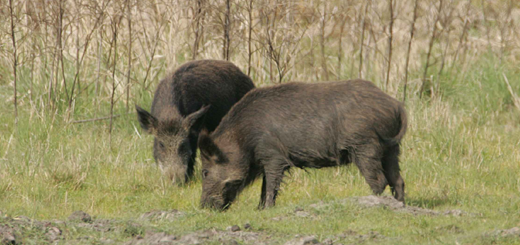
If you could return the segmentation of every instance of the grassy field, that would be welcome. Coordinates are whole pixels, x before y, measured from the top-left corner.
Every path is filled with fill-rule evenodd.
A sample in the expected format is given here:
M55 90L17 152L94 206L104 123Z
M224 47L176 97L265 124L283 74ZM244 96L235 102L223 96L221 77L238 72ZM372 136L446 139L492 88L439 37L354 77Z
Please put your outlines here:
M228 226L250 224L250 231L263 237L255 242L282 243L299 235L314 235L320 243L329 239L335 243L428 244L520 244L520 235L504 236L498 231L520 226L520 109L514 106L512 97L504 80L504 74L508 79L515 93L520 95L520 75L517 68L498 64L491 58L481 58L461 77L457 71L441 76L439 94L432 99L419 99L416 95L407 100L406 106L409 113L409 130L403 142L401 164L406 185L406 206L428 209L442 213L447 210L462 210L462 215L431 215L400 212L384 207L367 208L355 202L346 202L350 197L371 195L370 189L355 166L304 171L295 170L287 176L276 207L261 211L256 210L260 194L260 180L244 192L230 209L222 213L199 209L201 187L200 178L183 187L174 186L162 178L152 158L152 137L141 132L134 112L127 113L123 105L114 113L123 115L115 120L112 135L108 134L108 121L81 123L66 123L61 114L40 114L31 103L21 104L18 125L14 124L12 103L1 106L0 117L0 226L17 227L17 240L29 243L49 242L45 235L48 230L39 228L35 222L45 220L65 220L73 211L82 210L93 216L95 220L108 220L114 228L111 232L88 228L72 222L68 224L52 221L62 232L60 241L66 243L100 243L108 241L118 243L132 240L137 235L146 237L150 231L180 236L208 229L225 230ZM151 210L167 210L176 209L183 214L173 219L142 220L138 217ZM93 101L80 101L75 109L87 117L94 115ZM0 90L0 101L8 100L12 92L12 87L4 86ZM21 215L33 220L22 227L14 225ZM151 97L144 95L140 104L150 107ZM224 240L210 240L206 243L220 243ZM241 244L247 240L235 238ZM391 195L388 190L383 195Z
M520 2L513 0L487 1L457 0L418 0L388 1L342 0L166 1L104 0L16 1L0 0L2 22L0 26L0 180L0 243L129 244L183 243L234 244L304 244L295 240L311 236L323 244L520 244L520 57ZM404 88L407 83L406 108L409 114L409 127L402 143L401 169L406 185L406 207L395 206L387 189L381 198L372 197L370 189L355 166L303 171L295 168L286 178L276 207L260 211L256 209L260 196L260 180L248 187L226 213L200 209L201 181L197 179L185 186L175 186L163 178L152 157L152 136L143 133L132 108L135 103L149 110L155 86L168 71L191 59L229 59L251 77L258 87L290 81L318 81L357 78L368 79L397 99L403 100ZM113 113L116 117L112 126L109 120L74 123L78 120L107 117ZM77 210L89 213L92 219L79 220L68 217ZM242 231L228 228L238 224ZM15 122L15 105L19 111Z

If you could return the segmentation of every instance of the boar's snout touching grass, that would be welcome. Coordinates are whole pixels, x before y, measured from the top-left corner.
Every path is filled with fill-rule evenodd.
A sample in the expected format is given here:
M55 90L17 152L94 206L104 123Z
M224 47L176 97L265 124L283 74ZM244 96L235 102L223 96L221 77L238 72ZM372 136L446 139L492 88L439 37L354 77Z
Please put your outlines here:
M400 142L406 131L407 125L406 113L402 104L382 91L369 81L359 80L313 83L291 83L256 89L250 92L231 109L214 132L202 131L199 136L198 144L201 151L202 169L202 189L201 206L222 210L227 209L239 193L257 178L263 178L259 208L274 206L275 202L285 171L292 167L307 168L318 168L344 165L354 162L375 194L380 195L389 184L395 198L404 203L404 181L400 174L398 159L400 151Z
M236 197L243 188L251 179L247 181L250 168L239 163L248 162L236 158L241 156L232 151L238 147L230 142L219 142L222 146L218 147L216 143L211 140L208 135L208 131L203 130L199 138L199 146L201 149L201 159L203 163L202 176L202 182L203 190L201 201L201 206L211 208L222 210L226 209Z
M154 136L153 155L164 174L177 184L185 184L193 175L197 146L197 140L200 130L204 129L210 132L216 128L223 117L237 101L241 99L248 91L254 88L254 84L248 76L241 72L239 68L227 61L207 60L200 60L187 63L181 66L173 73L161 81L156 90L152 104L151 113L136 105L138 120L142 129Z

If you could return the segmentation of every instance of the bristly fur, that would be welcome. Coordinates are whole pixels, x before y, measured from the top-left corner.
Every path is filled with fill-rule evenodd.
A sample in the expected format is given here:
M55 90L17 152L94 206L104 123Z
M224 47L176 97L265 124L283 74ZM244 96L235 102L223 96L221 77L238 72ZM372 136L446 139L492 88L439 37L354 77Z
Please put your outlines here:
M313 83L289 83L270 87L258 88L250 92L231 109L214 132L200 137L199 142L202 155L203 168L207 175L203 180L203 191L201 202L203 206L219 208L223 205L228 206L233 199L216 198L219 192L228 197L236 197L242 188L228 189L223 187L222 181L242 181L242 186L247 186L256 178L263 177L263 182L260 208L274 205L285 171L292 167L307 168L317 168L337 166L355 162L375 194L381 194L389 183L397 199L404 202L404 182L401 177L398 162L399 144L406 131L407 123L406 113L402 104L379 89L373 83L362 80L349 81ZM215 162L215 156L225 156L225 161Z
M155 136L154 143L154 157L162 169L169 169L168 176L174 176L172 180L181 184L189 180L193 174L197 145L197 140L200 130L204 129L210 132L216 128L223 117L231 108L239 100L249 91L254 88L254 84L248 76L241 72L239 68L227 61L209 60L198 60L186 63L160 82L156 90L150 113L137 106L138 118L142 128ZM179 165L172 167L168 165Z

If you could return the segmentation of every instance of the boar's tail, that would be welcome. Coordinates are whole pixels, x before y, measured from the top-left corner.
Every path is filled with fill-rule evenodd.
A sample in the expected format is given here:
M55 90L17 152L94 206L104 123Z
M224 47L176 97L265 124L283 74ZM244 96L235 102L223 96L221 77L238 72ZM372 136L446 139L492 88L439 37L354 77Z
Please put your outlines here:
M406 112L402 103L398 103L398 107L395 115L396 117L399 128L399 130L398 134L391 138L385 138L380 135L379 136L382 141L388 146L392 146L400 144L401 140L405 134L407 130L407 116Z
M398 116L400 120L400 129L399 133L393 138L399 142L400 143L401 140L405 134L407 130L407 114L404 108L404 104L400 103L399 102L398 109Z

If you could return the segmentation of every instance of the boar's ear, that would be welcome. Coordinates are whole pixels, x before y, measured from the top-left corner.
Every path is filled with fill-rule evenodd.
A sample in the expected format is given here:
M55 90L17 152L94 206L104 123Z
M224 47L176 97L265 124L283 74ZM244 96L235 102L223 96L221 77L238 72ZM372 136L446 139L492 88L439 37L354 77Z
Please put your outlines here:
M202 130L199 135L198 142L198 146L202 154L212 159L217 163L218 163L222 162L225 158L224 154L214 142L211 138L207 130L208 129L202 129Z
M202 124L204 117L206 113L209 109L211 105L206 105L202 107L197 111L192 113L183 119L182 124L183 128L187 130L194 129L198 131L198 130Z
M138 117L138 120L142 129L146 131L148 133L153 134L155 131L158 125L158 120L148 112L137 105L135 105Z

